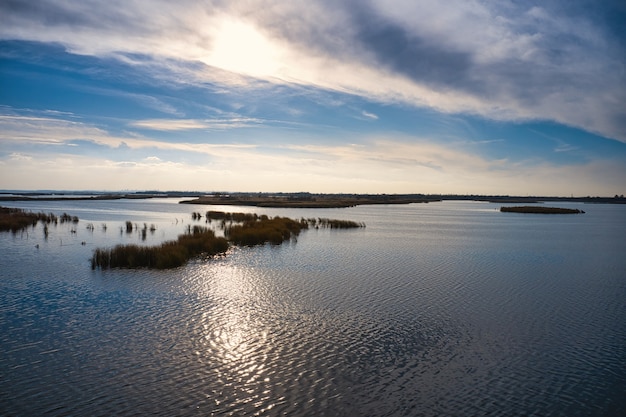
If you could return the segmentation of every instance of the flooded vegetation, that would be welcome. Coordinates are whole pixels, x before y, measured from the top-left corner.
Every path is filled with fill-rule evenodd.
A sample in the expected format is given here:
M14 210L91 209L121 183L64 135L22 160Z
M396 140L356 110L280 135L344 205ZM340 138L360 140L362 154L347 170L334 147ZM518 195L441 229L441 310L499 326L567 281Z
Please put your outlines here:
M17 208L12 208L0 207L0 231L10 231L14 233L29 227L34 227L39 222L46 224L54 223L55 224L68 222L77 223L79 222L78 217L69 215L64 212L61 216L57 216L51 213L33 213ZM47 226L45 229L46 236L48 232Z
M531 206L517 206L515 207L501 207L499 211L504 212L527 213L546 214L577 214L584 213L584 211L579 209L573 209L553 207Z
M225 229L225 235L233 244L241 246L251 246L268 243L275 244L281 244L282 242L298 235L302 229L308 229L308 223L287 218L282 217L268 218L266 216L262 219L244 221L243 223L230 226Z
M341 220L325 218L301 218L299 222L301 224L306 224L306 227L339 229L360 228L365 227L365 223L348 220ZM206 214L207 222L214 220L220 220L228 222L244 222L254 223L258 221L266 222L270 219L265 215L259 215L255 213L231 213L219 211L207 211ZM192 219L197 220L201 219L203 217L197 213L192 213Z
M360 222L356 222L348 220L340 220L324 218L313 219L315 218L307 220L310 226L315 227L321 228L342 229L357 228L361 228L365 227L365 223Z
M199 226L195 226L187 233L179 236L176 241L165 242L158 246L151 247L135 245L118 245L111 249L95 249L91 261L92 269L127 268L153 268L160 269L175 268L181 266L191 258L203 254L211 256L226 252L229 246L227 240L221 237L216 237L212 230Z
M91 261L91 269L128 268L153 268L160 269L175 268L183 265L190 259L201 255L212 256L225 253L231 245L240 246L251 246L269 244L278 245L299 235L301 231L310 227L321 228L342 229L366 227L363 223L346 220L338 220L323 218L302 219L298 220L277 216L272 218L266 215L259 215L255 213L231 213L219 211L207 211L204 216L207 224L216 221L220 222L218 227L223 231L225 237L218 237L212 229L197 225L187 225L186 233L178 236L178 240L165 242L158 246L149 247L133 244L116 246L109 249L95 249ZM125 231L130 234L137 226L127 220ZM194 211L191 215L193 221L200 221L204 215ZM141 240L145 240L148 227L145 222L141 232ZM154 232L153 226L149 229Z

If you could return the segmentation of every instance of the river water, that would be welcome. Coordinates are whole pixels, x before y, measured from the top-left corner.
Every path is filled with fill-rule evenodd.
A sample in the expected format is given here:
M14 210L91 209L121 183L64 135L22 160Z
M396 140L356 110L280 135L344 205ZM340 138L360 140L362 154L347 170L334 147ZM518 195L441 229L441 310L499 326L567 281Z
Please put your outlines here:
M343 209L272 209L180 205L176 199L102 201L13 202L2 205L78 216L81 221L50 226L46 237L41 224L22 233L0 233L0 415L99 416L161 415L418 416L444 415L605 416L626 414L626 206L558 203L561 207L583 208L585 215L535 215L498 212L499 204L449 201L424 204L365 206ZM224 257L191 260L185 267L165 271L133 270L91 271L89 260L93 249L123 243L154 244L173 239L189 225L202 224L191 219L191 212L210 210L253 212L297 218L322 217L366 222L367 228L345 230L309 229L283 245L233 249ZM129 234L124 229L126 220L138 226ZM155 229L142 235L141 228Z

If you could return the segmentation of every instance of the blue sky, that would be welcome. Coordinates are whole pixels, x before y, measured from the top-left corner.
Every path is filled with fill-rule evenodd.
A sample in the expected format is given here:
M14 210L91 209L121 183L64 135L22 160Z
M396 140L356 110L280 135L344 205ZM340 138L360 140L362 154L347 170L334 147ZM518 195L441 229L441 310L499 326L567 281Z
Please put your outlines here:
M626 5L619 1L414 1L237 1L81 0L0 0L0 189L271 191L374 193L408 193L611 196L626 193Z

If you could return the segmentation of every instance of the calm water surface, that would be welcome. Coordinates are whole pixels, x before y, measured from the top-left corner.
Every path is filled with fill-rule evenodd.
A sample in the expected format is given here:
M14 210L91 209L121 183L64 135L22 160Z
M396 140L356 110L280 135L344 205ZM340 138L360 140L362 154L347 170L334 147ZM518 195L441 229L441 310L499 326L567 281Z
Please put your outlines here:
M179 205L172 199L102 201L16 202L2 205L79 216L80 223L51 226L46 239L41 225L18 234L0 233L0 415L254 415L405 416L455 415L618 416L626 413L626 206L561 203L557 206L584 208L585 215L529 215L497 212L499 205L473 202L448 202L394 206L363 206L346 209L270 209ZM211 209L293 217L326 217L366 222L365 230L305 230L296 241L277 246L233 249L226 257L193 260L186 267L168 271L91 271L89 261L93 249L123 243L154 244L174 238L194 223L189 213ZM143 237L140 232L125 233L126 221L157 228Z

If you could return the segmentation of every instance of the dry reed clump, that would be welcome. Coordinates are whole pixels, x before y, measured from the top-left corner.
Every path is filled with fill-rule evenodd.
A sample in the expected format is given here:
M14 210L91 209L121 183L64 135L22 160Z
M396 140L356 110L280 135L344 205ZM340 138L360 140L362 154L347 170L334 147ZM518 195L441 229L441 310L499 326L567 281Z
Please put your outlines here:
M365 224L348 220L338 220L334 219L322 218L314 219L316 218L311 218L306 221L313 227L325 228L338 229L357 228L361 228L365 227Z
M288 218L280 217L270 218L263 216L257 220L245 221L241 224L230 226L225 229L225 235L232 243L242 246L252 246L266 243L279 244L282 242L298 235L302 229L307 229L308 225L306 222L293 220Z
M255 213L244 213L238 212L230 213L219 211L207 211L206 216L207 220L218 220L236 222L253 222L259 220L269 220L268 216L264 215L259 216Z
M195 225L191 233L180 235L176 241L169 241L154 247L134 245L118 245L111 249L95 249L91 262L92 269L127 268L149 268L164 269L182 266L189 259L204 253L211 256L226 252L229 246L225 238L216 237L212 230L200 227Z
M302 219L298 221L283 217L277 217L271 218L266 215L259 215L252 213L228 213L217 211L208 211L206 215L207 221L216 220L220 221L224 231L225 238L217 237L211 229L196 225L187 225L187 232L174 241L167 242L155 247L148 247L136 245L119 245L111 249L95 249L92 259L92 269L125 268L154 268L163 269L181 266L190 258L203 254L214 255L226 252L231 244L241 246L249 246L260 245L268 243L278 245L285 241L298 236L301 230L307 229L311 223L317 227L341 228L364 227L364 224L343 220L317 219ZM127 230L132 230L133 224L127 221ZM194 220L201 217L193 216Z
M40 221L46 224L52 223L56 224L60 221L62 223L69 221L77 224L79 220L77 216L71 216L66 213L58 217L52 213L33 213L17 208L12 208L0 207L0 231L10 231L14 233L30 226L34 226Z

